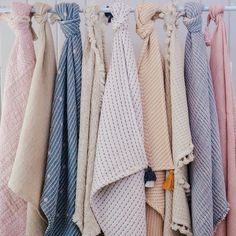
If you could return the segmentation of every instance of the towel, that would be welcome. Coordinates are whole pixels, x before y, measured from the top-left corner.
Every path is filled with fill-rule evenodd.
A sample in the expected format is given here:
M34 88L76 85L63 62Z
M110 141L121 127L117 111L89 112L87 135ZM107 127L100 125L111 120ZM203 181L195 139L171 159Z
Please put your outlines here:
M95 155L98 129L101 105L104 90L105 80L105 67L104 54L103 50L104 46L103 26L104 14L100 14L100 6L90 6L85 11L87 33L85 41L85 46L83 54L82 73L81 105L80 114L81 112L80 121L80 133L78 159L76 199L76 206L73 218L77 224L81 231L82 235L87 236L98 235L102 232L95 218L90 205L90 196L92 184Z
M112 7L114 36L112 56L110 67L106 83L102 106L99 126L93 179L91 197L91 203L94 214L102 230L106 236L118 236L122 235L131 236L135 235L140 236L146 236L145 203L144 170L147 166L147 162L144 147L142 120L142 113L137 71L132 43L128 31L128 18L130 11L124 2L118 1Z
M14 162L18 144L22 126L29 92L35 63L35 57L32 34L30 26L30 13L33 6L23 3L13 3L11 7L11 14L6 17L9 24L14 31L16 36L14 44L12 47L7 67L4 89L3 105L0 130L0 213L0 236L21 236L25 235L26 209L26 203L15 195L7 186L11 174L12 168Z
M190 173L190 183L192 187L191 202L193 234L200 236L212 236L216 227L225 217L228 211L228 204L226 200L226 196L221 153L220 149L219 130L212 82L203 35L201 31L202 27L202 19L201 15L203 6L201 3L194 2L185 4L185 12L184 23L188 30L185 48L185 78L191 130L193 143L195 147L194 151L195 159L191 164Z
M221 149L223 161L225 181L227 192L227 199L229 203L230 209L229 213L225 221L221 223L215 235L220 236L229 235L234 235L236 231L236 227L235 223L236 219L236 178L236 151L235 153L236 143L236 117L235 102L233 92L230 69L230 65L228 47L226 32L226 28L224 20L224 6L220 5L215 5L210 7L209 12L205 38L207 45L210 46L211 51L210 56L210 65L215 95L217 112L220 131ZM215 22L216 26L212 37L210 36L209 25L211 20Z
M45 178L42 197L41 198L40 206L48 221L48 226L44 235L47 236L57 235L64 236L73 236L80 235L80 231L76 224L71 220L75 209L76 183L77 163L80 113L81 74L82 60L82 48L80 30L80 9L78 5L74 3L62 3L55 5L55 11L60 18L59 22L62 30L65 35L65 39L59 63L58 74L55 82L55 86L53 98L51 123L50 126L49 145Z
M54 84L56 73L56 64L53 40L50 26L47 20L48 16L47 10L51 8L49 5L41 3L36 3L34 6L35 12L34 16L35 20L39 25L36 44L36 63L33 75L28 101L26 108L25 115L16 156L11 175L9 186L16 194L27 202L28 202L28 206L26 234L27 236L36 235L38 236L43 235L46 227L46 221L40 213L40 208L39 208L41 192L43 185L48 142L49 129L51 113L51 106Z
M190 211L188 203L188 199L187 195L190 191L190 187L188 179L188 173L187 166L193 159L193 147L190 130L186 93L184 75L184 56L181 50L178 34L177 23L178 17L175 4L170 4L162 10L164 17L164 28L166 32L165 48L166 54L165 56L166 60L166 64L165 69L167 70L166 75L168 75L170 80L171 105L172 129L171 128L172 146L172 153L174 162L175 172L172 211L172 229L186 235L190 236L192 235Z
M137 6L136 11L136 31L144 41L142 50L139 57L138 72L140 85L144 124L144 135L145 149L149 165L155 173L157 178L154 188L146 188L147 216L147 235L163 235L163 224L165 209L165 193L162 187L162 185L165 180L165 170L173 169L173 166L168 129L167 113L165 95L164 78L160 52L158 38L154 29L155 20L159 17L160 8L158 4L145 3Z

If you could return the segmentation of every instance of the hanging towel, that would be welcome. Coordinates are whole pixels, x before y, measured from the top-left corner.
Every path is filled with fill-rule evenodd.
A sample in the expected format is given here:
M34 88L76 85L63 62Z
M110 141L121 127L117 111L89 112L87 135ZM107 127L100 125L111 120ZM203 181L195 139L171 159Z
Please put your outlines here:
M190 119L190 124L193 142L195 147L194 151L195 159L191 164L190 173L192 190L191 199L193 234L200 236L212 236L216 227L225 217L229 209L226 199L222 160L220 149L219 131L218 126L216 109L212 82L208 62L205 44L203 35L201 31L202 27L202 19L201 15L203 6L201 3L192 2L185 5L185 12L184 23L188 30L185 52L185 75L187 96Z
M230 65L226 32L226 28L224 20L224 6L220 5L217 5L210 7L209 12L205 38L207 45L211 46L210 63L211 72L214 88L219 125L220 131L221 149L223 160L225 181L227 192L227 199L229 203L230 209L229 213L225 221L220 224L216 234L217 236L234 235L236 231L236 181L236 135L235 131L236 129L235 102L233 92L230 70ZM216 23L216 27L212 36L210 38L209 27L211 19Z
M171 129L172 137L172 153L174 162L175 172L172 211L172 229L185 235L192 236L190 209L189 208L187 195L190 191L190 185L189 185L187 165L193 160L193 147L190 130L188 112L186 93L184 77L184 56L182 52L178 35L177 22L178 17L175 4L170 4L163 9L164 17L164 26L166 33L165 47L166 55L165 54L166 64L165 68L167 72L166 73L169 77L170 82L171 104L171 111L172 131Z
M99 126L95 162L94 173L91 196L91 202L93 211L98 222L102 230L106 236L118 236L122 235L131 236L146 236L145 209L144 170L147 166L146 157L144 147L141 104L137 72L133 48L128 31L128 18L130 10L123 2L117 1L112 7L114 38L111 64L106 83Z
M60 18L59 22L62 30L65 35L65 40L60 59L57 78L56 77L53 99L51 124L50 129L49 146L47 160L47 164L43 192L40 205L48 221L48 226L44 236L52 236L56 235L65 236L69 236L80 235L79 227L73 223L72 218L75 208L76 182L77 162L79 131L81 76L82 48L80 32L80 9L78 5L74 3L62 3L55 6L55 11Z
M8 183L15 158L26 107L33 72L35 63L35 58L32 33L30 26L30 14L32 7L31 5L20 3L13 3L11 7L12 13L8 16L5 17L14 31L16 36L14 44L12 48L8 63L4 88L3 106L0 130L0 213L0 236L21 236L25 235L26 208L26 204L23 200L18 198L8 187Z
M51 8L48 4L38 3L34 5L35 12L34 17L39 26L38 39L36 42L36 63L31 85L30 91L23 124L16 156L15 162L13 166L11 177L9 183L9 188L28 203L26 235L29 236L36 235L38 236L43 235L46 228L46 221L40 213L39 205L44 176L48 142L49 128L51 113L51 105L53 92L54 82L56 74L56 64L53 40L50 26L47 20L48 16L47 10Z
M81 231L82 235L87 236L95 236L100 234L101 230L95 218L90 205L90 196L92 184L97 137L101 104L105 81L105 65L103 48L104 48L103 26L104 14L99 14L100 10L100 6L90 6L85 11L87 33L85 41L85 48L83 53L82 74L81 105L80 114L81 112L80 123L79 148L78 159L76 199L76 206L73 218L77 224Z
M147 216L147 235L163 235L163 224L165 208L165 193L162 187L162 185L165 180L165 170L173 169L173 164L171 154L170 143L168 129L167 113L165 95L164 78L160 52L158 38L154 29L155 20L159 17L160 8L158 4L145 3L137 6L136 11L136 31L144 41L143 47L140 54L139 59L138 72L141 91L141 96L144 121L144 135L145 149L149 165L155 173L157 178L154 187L146 188Z

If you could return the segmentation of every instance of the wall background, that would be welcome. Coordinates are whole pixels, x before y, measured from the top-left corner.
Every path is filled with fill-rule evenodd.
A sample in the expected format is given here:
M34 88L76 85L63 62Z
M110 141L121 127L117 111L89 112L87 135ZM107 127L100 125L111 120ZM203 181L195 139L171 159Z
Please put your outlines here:
M0 69L1 91L4 84L4 80L6 65L10 50L12 46L14 39L14 34L6 23L0 21ZM231 54L231 63L234 85L235 83L235 92L236 90L236 22L236 11L232 12L225 12L225 19L227 27L229 45L229 49ZM60 2L75 2L79 4L83 10L87 5L96 4L103 6L111 5L115 0L76 0L70 1L62 0L64 1L50 0L14 0L16 1L27 2L25 3L33 4L38 1L45 2L52 6ZM137 58L142 45L142 41L136 33L135 30L135 20L134 13L131 13L129 25L132 39L134 43L135 53ZM58 23L56 23L52 26L52 30L54 35L55 47L58 60L60 53L64 38ZM112 40L112 29L111 24L106 26L106 33L105 37L106 43L106 48L109 56L111 52ZM236 5L236 0L202 0L202 3L209 6L216 3L220 3L226 5ZM162 27L163 23L159 20L156 24L158 35L159 33L161 45L163 43L164 35L164 31ZM185 40L186 30L180 19L180 26L182 41L183 49ZM145 0L126 0L127 4L129 4L133 9L139 3L145 2ZM82 13L81 16L81 25L82 39L85 32L84 18ZM13 0L0 0L0 6L9 6ZM152 0L147 0L147 2L156 2L162 5L164 5L172 0L160 0L156 1ZM177 4L182 5L186 2L191 0L176 0ZM203 13L204 25L207 17L207 13Z

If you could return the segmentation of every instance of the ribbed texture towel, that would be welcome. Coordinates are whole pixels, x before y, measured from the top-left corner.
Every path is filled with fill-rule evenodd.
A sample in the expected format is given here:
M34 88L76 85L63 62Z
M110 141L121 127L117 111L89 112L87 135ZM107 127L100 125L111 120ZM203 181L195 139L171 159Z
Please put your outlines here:
M26 231L27 236L37 235L38 236L43 235L46 227L46 220L39 214L40 208L39 210L40 199L45 171L45 165L47 153L49 129L51 114L51 105L54 85L54 81L56 76L56 64L53 40L50 26L47 20L49 5L39 3L34 6L35 11L34 18L39 25L38 38L36 42L36 63L31 85L30 91L23 124L16 156L15 162L13 166L11 177L9 183L9 187L20 197L28 202L27 224Z
M185 52L185 75L190 122L193 143L195 147L194 151L195 159L191 164L190 173L192 190L191 199L193 234L200 236L212 236L215 228L224 218L228 211L228 205L226 199L222 160L220 149L219 131L217 117L213 88L203 35L201 31L202 27L202 19L201 15L203 6L201 3L192 2L185 5L185 14L184 23L188 30Z
M136 31L144 41L144 43L139 58L138 71L141 93L142 106L144 123L144 135L145 149L149 165L158 177L154 187L150 188L146 188L147 216L147 235L163 235L163 222L165 209L165 193L162 187L162 185L165 179L165 170L173 169L169 136L165 95L164 78L160 52L158 38L154 28L155 19L159 18L159 13L160 9L158 4L145 3L137 6L136 13ZM161 221L159 216L154 216L154 210L156 215L161 215L162 219ZM157 218L156 222L153 221L153 217ZM149 221L153 222L152 225Z
M118 1L112 6L114 37L112 57L104 94L100 120L98 134L94 174L92 188L91 202L93 211L100 226L106 236L118 236L122 235L131 236L135 235L142 236L146 236L145 200L144 181L144 170L147 166L146 156L144 148L142 114L140 95L136 66L133 48L128 31L128 18L130 10L124 3Z
M90 205L90 197L93 177L93 173L98 129L101 105L101 101L103 96L105 81L105 65L103 48L104 44L103 27L104 14L99 15L100 10L99 6L90 6L85 11L87 33L85 41L85 46L83 54L82 75L81 106L79 145L77 177L76 202L76 206L75 213L73 217L74 220L77 224L81 231L82 235L87 236L96 236L102 231L95 218Z
M165 68L167 71L165 76L169 76L170 83L171 105L171 119L172 123L171 127L172 147L172 152L175 169L175 173L173 197L172 210L172 229L176 231L180 231L182 234L192 236L190 209L189 210L188 199L186 194L190 192L190 186L188 182L188 173L187 166L193 159L193 147L190 130L188 112L186 93L184 75L184 54L181 48L178 35L177 22L178 18L175 4L170 4L163 9L164 18L164 22L166 33L165 48L166 56L165 54L166 62Z
M52 236L56 235L65 236L71 236L80 235L80 231L76 224L71 220L75 209L76 185L77 162L79 131L80 109L81 77L82 49L80 30L80 17L79 6L74 3L62 3L55 6L55 10L61 20L59 21L62 30L66 38L63 47L60 59L57 78L56 78L53 98L52 113L47 164L43 192L40 205L48 221L48 226L44 236Z
M233 96L232 79L231 81L230 65L226 32L226 28L224 20L224 6L219 5L210 6L206 35L205 41L206 40L208 45L211 46L210 63L211 72L215 95L218 118L220 131L221 149L223 159L225 180L227 192L227 199L229 203L230 209L229 213L225 221L221 223L215 235L219 236L234 235L236 231L236 180L236 140L236 118L235 101ZM210 36L208 26L212 18L216 25L212 38Z
M8 187L8 183L15 158L26 107L35 63L35 58L32 33L30 26L30 17L29 17L32 6L27 4L19 3L13 3L11 7L12 12L7 19L16 36L14 44L12 48L7 67L7 69L4 89L3 106L0 130L0 213L0 236L21 236L25 235L26 213L26 203L15 195Z

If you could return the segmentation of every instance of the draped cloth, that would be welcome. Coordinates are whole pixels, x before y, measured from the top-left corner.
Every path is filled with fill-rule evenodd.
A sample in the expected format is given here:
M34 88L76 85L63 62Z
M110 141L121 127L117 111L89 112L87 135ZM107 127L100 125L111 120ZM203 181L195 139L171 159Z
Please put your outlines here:
M25 115L16 156L11 175L9 186L16 194L27 202L28 202L26 235L36 235L38 236L43 235L46 228L46 219L44 219L40 213L40 207L39 207L44 175L47 152L49 129L51 113L51 105L54 85L54 81L56 76L56 64L53 40L50 26L47 20L49 5L40 3L34 5L35 12L34 17L39 26L38 35L38 39L36 43L36 63L29 94L28 102L26 108Z
M168 71L164 74L169 77L170 82L171 106L171 122L172 152L175 170L175 174L172 209L172 229L186 235L192 236L190 209L189 208L187 195L190 191L190 185L189 185L187 165L193 160L193 147L190 130L188 112L185 84L184 75L184 61L183 52L182 52L178 35L177 22L178 17L175 4L170 4L162 10L164 17L164 24L166 32L165 48L166 54L165 56L166 60L166 64L165 69Z
M99 6L90 6L85 11L87 33L85 41L85 46L83 54L81 101L81 107L80 111L81 115L80 120L80 127L78 159L76 199L76 206L73 218L74 222L76 222L83 235L98 235L102 232L95 218L90 205L90 196L92 184L95 155L98 129L102 97L105 83L105 65L103 47L104 49L103 24L103 20L104 14L100 15L100 10Z
M77 161L78 147L80 110L81 76L82 48L80 32L79 26L80 22L80 10L78 5L74 3L62 3L55 6L55 12L60 18L59 22L62 30L66 37L63 47L59 63L58 74L55 82L55 86L53 98L51 122L50 127L49 144L43 193L41 199L40 206L48 221L48 226L45 233L46 236L57 235L71 235L80 235L79 228L73 223L72 218L75 208L76 184Z
M4 90L3 105L0 129L0 212L0 235L5 236L25 235L26 208L26 204L23 200L19 198L7 187L15 157L26 107L33 72L35 63L35 58L32 33L30 27L30 14L32 7L31 5L20 3L13 3L11 7L12 12L9 17L7 15L6 17L9 24L14 31L16 36L14 44L12 48L7 67Z
M225 22L224 21L224 7L220 5L215 5L210 8L208 18L206 34L206 43L211 47L210 62L211 73L212 77L216 102L220 132L221 149L223 161L225 181L227 192L227 199L229 203L230 210L225 221L221 223L215 235L220 236L229 235L234 235L236 231L236 190L236 145L236 123L235 102L233 94L232 82L231 77L229 56ZM208 27L212 19L215 23L217 25L211 38Z
M145 202L144 175L144 170L147 166L146 156L144 148L142 120L142 113L140 95L136 66L133 48L128 31L128 18L130 10L124 3L117 1L112 7L114 36L112 57L105 88L101 112L98 135L95 162L91 196L91 205L96 218L102 230L106 236L118 236L122 235L131 236L133 235L142 236L146 235Z
M154 27L155 19L159 18L159 6L156 4L146 3L137 6L136 11L136 31L144 41L142 49L139 57L138 72L140 85L144 124L144 137L145 149L149 165L155 173L157 177L154 188L146 188L147 216L147 235L163 235L163 224L165 208L165 193L161 186L165 180L165 170L173 169L169 136L165 95L164 78L158 39Z
M185 77L191 130L193 143L195 147L194 151L195 159L191 164L190 173L190 181L192 188L191 201L193 232L194 235L203 236L213 235L214 230L219 223L224 219L229 209L227 204L223 172L222 160L220 148L219 132L213 87L209 67L204 39L203 35L201 31L202 25L202 19L201 15L203 6L201 3L192 2L185 5L185 12L184 23L188 30L185 48Z

